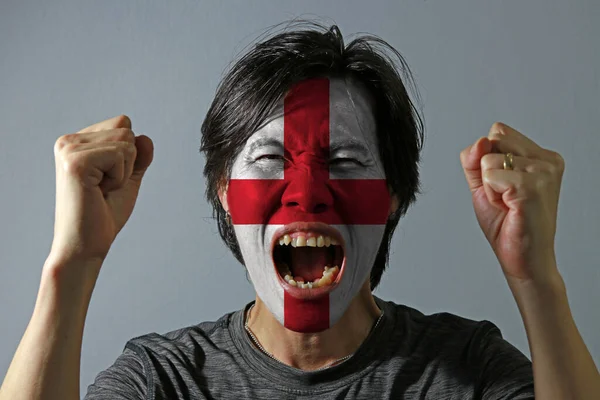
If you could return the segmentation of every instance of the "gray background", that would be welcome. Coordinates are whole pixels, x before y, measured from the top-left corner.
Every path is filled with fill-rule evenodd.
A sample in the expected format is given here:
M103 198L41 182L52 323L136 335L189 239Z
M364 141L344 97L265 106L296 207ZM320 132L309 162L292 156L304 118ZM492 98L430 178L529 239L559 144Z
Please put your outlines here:
M193 1L153 2L131 1L1 1L0 8L0 377L3 377L32 312L42 266L51 245L54 212L54 142L59 136L121 113L131 116L135 133L149 135L155 143L155 159L145 179L135 212L114 244L102 270L88 314L82 353L82 394L98 372L113 363L128 339L151 331L162 332L216 318L251 301L254 294L242 268L221 243L204 196L203 157L199 155L199 129L223 71L237 53L267 27L297 16L332 18L346 35L360 31L378 34L399 49L414 71L421 94L427 132L422 169L424 193L402 222L394 240L391 264L376 295L429 312L447 311L473 319L489 319L499 326L507 339L529 356L527 341L518 310L491 249L477 225L459 159L460 150L487 133L493 121L500 120L520 130L544 147L559 151L566 160L556 242L559 267L566 282L574 318L597 364L600 360L600 289L598 153L600 149L600 42L599 3L592 0L564 2L543 0L515 2L451 1Z

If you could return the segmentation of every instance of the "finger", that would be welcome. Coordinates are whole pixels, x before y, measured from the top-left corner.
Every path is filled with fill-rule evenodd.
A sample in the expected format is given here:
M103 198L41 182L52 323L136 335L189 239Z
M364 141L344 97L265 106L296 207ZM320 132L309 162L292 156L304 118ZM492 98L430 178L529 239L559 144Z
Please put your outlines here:
M148 137L144 135L139 136L135 137L135 144L137 151L137 155L131 177L131 179L135 180L139 183L153 160L154 148L152 140Z
M489 132L488 137L492 142L493 146L492 152L499 153L511 153L529 158L550 161L552 157L549 151L541 147L531 139L515 129L507 125L500 122L497 122L492 125Z
M106 172L107 176L121 185L121 180L130 178L134 171L134 166L137 159L137 147L132 143L120 141L110 141L112 142L86 143L79 144L70 151L67 157L79 157L69 155L82 152L81 156L88 154L98 155L97 157L109 151L118 152L123 154L123 166L122 171L120 166L116 169ZM94 164L99 158L93 157L89 159L90 166ZM102 169L103 164L99 164ZM113 185L113 183L109 183L109 185Z
M490 129L489 133L498 133L507 137L511 137L522 143L526 147L534 149L540 149L541 147L531 139L514 128L508 125L501 122L495 122Z
M539 160L513 155L512 166L512 170L517 171L532 173L547 170L551 167L550 164L545 161ZM481 158L481 166L482 174L491 169L504 169L505 154L493 153L488 153Z
M472 193L478 189L483 185L482 176L481 165L480 161L483 156L491 151L491 143L487 138L483 137L477 140L474 144L461 151L460 155L460 159L468 185Z
M491 153L504 153L502 154L510 153L521 156L526 157L535 158L535 156L528 147L524 146L517 137L508 137L501 133L494 132L487 135L492 145Z
M94 132L119 128L126 128L131 130L132 126L131 121L129 117L125 115L120 115L97 123L87 127L77 132L78 133L85 133Z
M125 180L129 178L136 154L136 148L130 144L119 142L97 145L85 144L86 148L79 151L68 153L63 160L63 164L72 174L91 181L83 181L91 187L101 185L102 190L109 191L121 188Z
M77 147L82 144L110 142L124 142L134 144L135 142L135 135L130 129L124 128L118 128L110 130L81 133L76 133L64 135L58 138L55 144L55 151L61 151L64 147L68 145Z
M521 194L525 197L525 193L520 193L520 188L524 188L526 185L526 179L532 175L514 170L490 169L483 174L484 185L485 191L489 201L497 207L506 210L508 209L508 204L513 201L518 199Z

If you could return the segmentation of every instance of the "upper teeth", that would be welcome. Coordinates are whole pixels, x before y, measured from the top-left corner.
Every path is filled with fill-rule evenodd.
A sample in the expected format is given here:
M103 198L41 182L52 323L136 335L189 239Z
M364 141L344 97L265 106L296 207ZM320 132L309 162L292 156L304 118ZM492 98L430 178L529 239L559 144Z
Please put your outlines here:
M279 245L288 245L290 244L294 247L328 247L331 245L339 245L339 243L336 239L326 235L312 235L308 236L308 235L304 233L300 233L293 238L288 234L283 235L279 240Z

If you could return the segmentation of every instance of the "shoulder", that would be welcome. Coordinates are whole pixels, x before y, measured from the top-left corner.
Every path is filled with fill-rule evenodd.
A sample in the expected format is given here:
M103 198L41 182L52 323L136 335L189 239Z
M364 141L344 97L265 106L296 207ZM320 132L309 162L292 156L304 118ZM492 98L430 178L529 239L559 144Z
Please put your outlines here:
M203 365L207 355L215 355L230 348L230 342L228 330L233 311L214 321L209 321L164 333L149 333L130 339L126 344L122 353L109 368L99 373L93 384L88 387L88 393L85 399L96 399L153 398L162 396L166 398L178 397L176 393L166 392L167 388L163 387L163 381L177 381L178 376L186 375L186 382L194 382L191 372Z
M502 339L501 331L495 324L487 320L475 320L447 312L438 312L427 314L407 305L397 304L392 301L381 301L387 311L392 313L394 322L397 340L405 347L409 347L422 353L423 356L432 357L461 353L474 351L483 347L491 340Z
M477 394L476 398L507 398L513 395L517 398L533 398L533 374L531 361L519 350L503 338L500 329L493 323L487 320L474 320L447 312L439 312L427 314L408 306L396 304L392 302L384 302L384 306L394 315L394 344L397 355L409 365L413 373L426 375L428 371L435 371L435 378L429 377L424 381L433 381L437 389L451 390L467 382L471 389Z
M497 334L501 334L499 328L494 324L487 320L477 320L471 319L447 312L438 312L429 314L425 314L421 311L406 305L396 303L392 301L378 300L385 307L385 311L392 312L397 323L409 329L419 331L441 331L445 333L463 333L466 331L472 331L476 329L483 329L496 331Z
M155 332L142 335L131 339L126 343L125 348L131 350L139 355L143 355L149 353L153 353L158 356L176 356L191 352L193 352L195 348L208 346L217 347L222 347L227 341L229 324L234 313L231 312L224 315L215 321L208 321L160 334Z

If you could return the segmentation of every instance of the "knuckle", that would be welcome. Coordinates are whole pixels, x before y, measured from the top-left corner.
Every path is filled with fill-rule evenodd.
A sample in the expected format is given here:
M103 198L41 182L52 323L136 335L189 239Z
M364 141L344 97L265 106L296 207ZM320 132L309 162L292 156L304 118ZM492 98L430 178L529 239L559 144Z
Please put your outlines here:
M526 171L530 173L540 173L544 172L546 168L547 168L545 164L541 163L532 163L525 168Z
M506 139L503 134L496 131L491 131L489 135L488 134L488 138L492 145L492 151L495 153L499 152L499 143L503 143Z
M68 135L63 135L57 139L56 138L56 142L54 142L54 148L59 151L68 144L71 140L71 135L73 134L66 134Z
M131 128L131 120L127 115L121 114L115 118L115 127L118 128Z
M121 152L117 152L115 156L116 156L117 160L118 163L123 164L125 159L125 155Z
M563 171L565 167L565 161L561 154L558 154L560 153L552 151L553 155L556 162L556 165L559 171Z
M61 152L63 154L69 154L74 152L77 147L77 143L70 142L66 142L62 147Z
M565 164L563 157L558 153L554 151L548 150L549 156L545 163L547 166L547 170L553 173L560 173L564 172Z
M62 151L64 147L71 143L72 143L73 135L75 134L67 134L61 136L55 141L54 148L55 153L58 153Z
M117 129L113 129L114 135L112 136L116 139L123 141L131 142L135 140L135 136L132 130L128 128L115 128Z
M482 170L484 170L491 169L493 165L493 158L494 154L486 154L481 158L480 165Z
M86 161L84 157L76 153L71 153L62 158L64 159L63 164L65 169L68 173L75 174L82 174L86 167Z
M531 192L532 195L545 193L550 185L551 183L551 179L545 174L540 174L538 178L533 182Z
M59 139L55 141L53 148L53 149L55 156L59 154L64 146L64 142L59 138Z
M497 121L493 123L491 129L492 132L498 132L504 134L505 134L507 130L506 128L507 128L506 124L505 124L501 122Z
M137 149L135 145L131 143L125 143L123 147L123 151L121 154L126 158L135 158L137 154Z
M129 143L127 147L130 153L135 156L136 154L137 156L137 148L134 143Z

